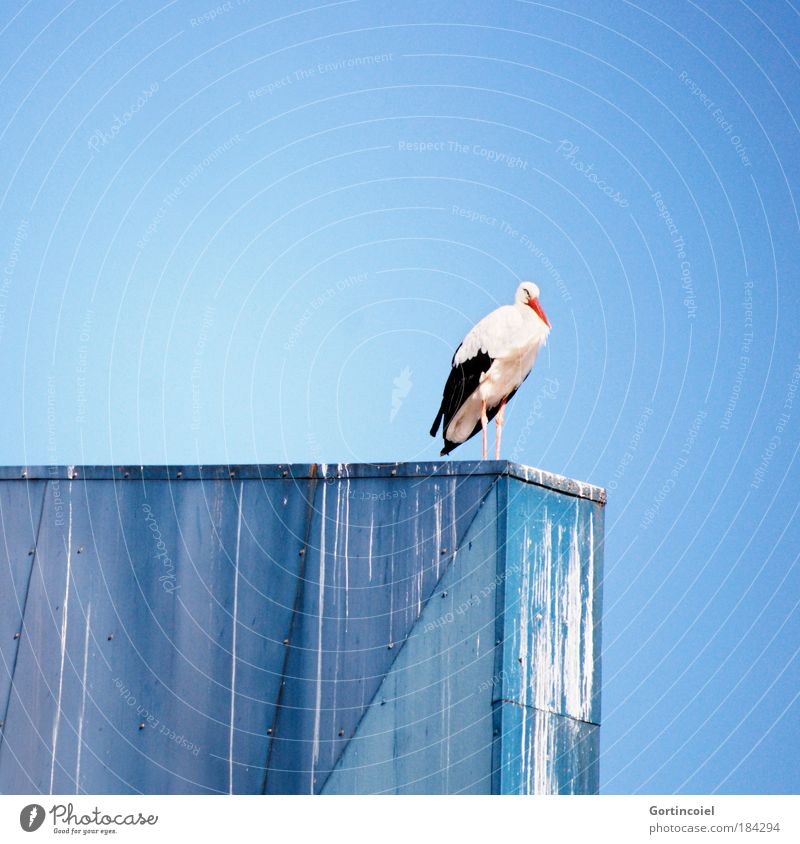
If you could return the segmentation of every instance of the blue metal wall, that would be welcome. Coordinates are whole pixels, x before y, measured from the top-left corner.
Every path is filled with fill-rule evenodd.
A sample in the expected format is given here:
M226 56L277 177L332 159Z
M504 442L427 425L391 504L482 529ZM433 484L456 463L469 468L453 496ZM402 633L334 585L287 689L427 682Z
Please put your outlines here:
M136 793L593 792L597 790L603 494L599 489L509 463L449 463L436 464L170 467L63 467L0 470L0 719L0 793Z

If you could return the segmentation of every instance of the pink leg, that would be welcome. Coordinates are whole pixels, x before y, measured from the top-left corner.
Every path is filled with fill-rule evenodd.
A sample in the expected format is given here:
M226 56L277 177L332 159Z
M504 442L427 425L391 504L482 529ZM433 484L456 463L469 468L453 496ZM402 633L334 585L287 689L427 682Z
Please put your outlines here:
M481 407L482 443L483 441L483 460L487 460L487 434L488 418L486 412L486 401L483 399Z
M500 452L502 432L502 428L504 424L504 411L506 403L505 398L501 403L497 414L495 418L496 424L496 454L495 456L496 460L500 460Z

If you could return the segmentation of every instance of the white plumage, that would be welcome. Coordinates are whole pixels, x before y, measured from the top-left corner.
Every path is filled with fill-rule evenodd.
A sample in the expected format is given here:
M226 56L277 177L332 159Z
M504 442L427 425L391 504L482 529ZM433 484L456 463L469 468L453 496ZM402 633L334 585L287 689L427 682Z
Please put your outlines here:
M482 430L483 434L483 458L487 457L487 426L492 417L497 419L496 459L499 455L505 405L530 373L540 348L545 344L551 327L539 303L539 288L531 282L523 282L517 290L514 304L500 307L479 321L460 344L452 359L452 368L443 392L442 402L430 433L435 436L443 419L444 455Z

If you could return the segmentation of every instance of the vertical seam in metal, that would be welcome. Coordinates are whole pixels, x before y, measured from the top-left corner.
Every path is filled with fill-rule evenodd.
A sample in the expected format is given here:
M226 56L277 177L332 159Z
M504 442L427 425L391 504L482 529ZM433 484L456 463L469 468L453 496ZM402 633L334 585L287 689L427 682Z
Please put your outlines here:
M287 635L284 654L270 735L268 737L268 742L261 793L266 794L269 769L278 720L280 713L291 648L291 641L296 619L300 611L304 588L306 564L308 556L308 548L313 521L314 506L318 482L317 463L311 463L308 503L305 530L298 574L298 579L294 602Z
M501 794L502 780L503 708L502 700L495 701L495 686L497 682L504 683L503 672L505 643L505 610L507 567L509 487L511 475L503 474L503 485L497 484L497 506L496 569L495 573L498 584L495 593L495 651L490 706L493 735L492 741L490 789L492 794Z
M233 607L231 653L231 683L230 706L229 753L229 794L233 794L234 775L233 760L233 753L235 730L234 724L235 716L236 658L237 631L238 619L238 598L241 530L243 504L244 480L241 480L239 493L235 558Z
M2 716L2 727L0 727L0 750L2 750L11 698L14 687L14 679L20 650L22 643L22 632L25 626L25 618L31 582L38 555L39 538L41 529L45 502L49 483L45 478L39 517L34 540L34 552L31 559L31 564L27 581L20 619L20 634L17 644L12 665L8 692Z

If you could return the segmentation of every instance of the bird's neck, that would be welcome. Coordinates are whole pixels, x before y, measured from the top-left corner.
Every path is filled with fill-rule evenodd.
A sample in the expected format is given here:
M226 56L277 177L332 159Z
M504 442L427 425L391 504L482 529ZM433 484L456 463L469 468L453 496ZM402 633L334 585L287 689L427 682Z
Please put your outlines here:
M550 328L529 305L519 302L515 304L524 314L526 319L530 320L535 325L541 328L545 335L549 334Z

